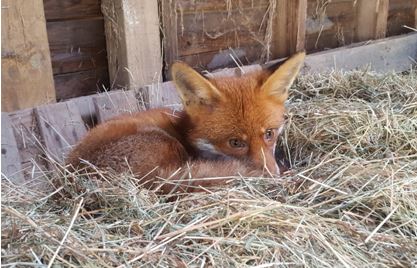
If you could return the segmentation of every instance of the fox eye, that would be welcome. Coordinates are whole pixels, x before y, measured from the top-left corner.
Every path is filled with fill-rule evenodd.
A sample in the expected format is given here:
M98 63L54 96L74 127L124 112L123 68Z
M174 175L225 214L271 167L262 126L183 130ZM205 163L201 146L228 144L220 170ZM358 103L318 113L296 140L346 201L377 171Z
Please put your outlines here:
M265 139L268 140L272 140L274 138L275 134L273 129L267 129L264 134Z
M233 148L242 148L246 147L246 143L243 141L236 138L233 138L229 140L229 145Z

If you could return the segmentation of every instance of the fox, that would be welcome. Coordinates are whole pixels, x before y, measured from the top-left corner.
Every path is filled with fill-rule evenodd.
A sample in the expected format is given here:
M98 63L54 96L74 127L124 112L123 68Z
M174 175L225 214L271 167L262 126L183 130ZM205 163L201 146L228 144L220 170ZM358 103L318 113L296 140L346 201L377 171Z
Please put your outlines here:
M75 169L91 166L117 173L129 172L133 173L139 184L150 189L155 189L163 194L178 192L190 192L207 190L213 187L222 187L231 176L280 176L280 169L275 158L275 151L277 140L284 127L285 103L289 95L289 89L303 65L306 52L299 52L288 59L274 71L264 70L245 74L240 77L227 77L209 78L202 75L184 62L175 62L171 67L170 72L183 106L182 110L176 111L166 108L158 108L140 112L130 115L121 115L96 126L86 134L68 155L66 163Z

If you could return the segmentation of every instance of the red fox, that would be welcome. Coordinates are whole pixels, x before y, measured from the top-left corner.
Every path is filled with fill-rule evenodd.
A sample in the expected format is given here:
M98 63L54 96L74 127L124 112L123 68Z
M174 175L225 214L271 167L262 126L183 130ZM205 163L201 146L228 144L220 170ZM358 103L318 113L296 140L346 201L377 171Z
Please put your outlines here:
M171 74L183 104L183 111L175 112L168 109L154 109L131 115L123 115L106 122L90 130L69 155L66 162L77 169L90 163L102 169L109 169L117 173L132 172L145 187L152 188L158 185L163 194L174 191L189 192L213 186L221 186L224 181L204 178L242 175L247 176L267 174L279 175L280 172L274 156L277 139L284 125L284 103L288 96L289 88L303 64L305 53L301 52L291 57L274 72L262 71L235 78L221 78L209 79L204 77L183 62L175 62L171 68ZM195 179L188 178L189 174Z

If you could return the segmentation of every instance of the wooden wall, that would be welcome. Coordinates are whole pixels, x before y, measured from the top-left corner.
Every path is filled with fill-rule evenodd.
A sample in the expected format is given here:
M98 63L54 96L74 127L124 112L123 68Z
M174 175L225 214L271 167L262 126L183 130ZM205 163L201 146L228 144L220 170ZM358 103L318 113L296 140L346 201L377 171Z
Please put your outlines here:
M402 25L416 27L417 1L413 0L264 0L257 1L247 0L224 1L220 0L203 0L197 1L179 0L161 1L161 11L165 67L169 66L172 62L179 59L185 61L197 69L206 69L210 70L225 67L263 62L275 58L288 56L296 51L304 49L308 52L314 52L346 45L357 42L382 38L388 36L411 32Z
M388 26L387 31L387 35L390 36L406 33L412 30L402 27L404 25L410 26L417 30L417 0L390 0L389 3Z
M104 86L108 89L109 83L108 68L103 16L101 12L101 0L44 0L44 6L49 44L57 99L60 100L79 96L92 94L102 90Z

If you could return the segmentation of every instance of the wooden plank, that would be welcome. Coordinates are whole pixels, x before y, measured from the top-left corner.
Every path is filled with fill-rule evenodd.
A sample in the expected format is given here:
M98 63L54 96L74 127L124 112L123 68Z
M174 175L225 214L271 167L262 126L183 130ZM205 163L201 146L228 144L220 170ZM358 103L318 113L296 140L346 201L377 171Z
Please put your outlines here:
M387 35L390 36L411 32L412 30L408 28L402 27L405 25L411 27L417 28L417 1L413 0L390 0L389 3L388 22L388 26Z
M174 61L178 59L178 36L177 38L178 31L177 27L178 23L178 19L176 5L176 1L161 1L161 15L163 35L162 40L164 55L164 70L163 70L165 77L169 77L169 68Z
M184 61L196 70L201 72L206 70L211 71L223 68L229 68L236 67L238 62L239 66L244 65L251 64L259 62L259 46L241 46L238 48L236 48L197 54L179 57L179 60Z
M355 32L355 23L354 23L356 14L353 0L340 0L326 1L308 0L306 28L306 50L309 52L319 51L323 50L347 45L354 42Z
M136 94L137 93L133 90L126 91L121 90L115 91L103 93L93 97L92 100L94 105L98 123L104 122L118 115L127 113L130 114L145 110L144 103L139 103Z
M272 57L274 58L285 57L305 49L305 40L307 9L307 0L281 0L277 2L275 24L274 24Z
M2 37L2 111L10 111L22 109L50 102L55 102L55 92L52 74L51 62L45 24L45 20L42 0L2 0Z
M44 160L44 154L43 147L39 133L39 130L36 118L34 114L34 108L26 109L9 113L9 117L12 125L19 153L24 178L29 180L43 175L46 169L46 163Z
M17 144L11 123L9 117L7 113L2 113L1 120L1 167L2 177L5 176L6 178L14 183L20 183L24 182L22 170L21 160L18 149Z
M177 6L181 11L182 13L193 12L193 13L200 12L209 13L211 12L216 13L223 10L231 12L238 10L243 10L263 6L268 6L271 2L268 0L260 0L256 1L250 0L228 1L220 0L198 1L180 0L176 0Z
M50 105L46 105L35 108L35 112L39 125L40 131L45 147L48 158L50 158L63 164L66 155L76 143L81 138L86 134L87 130L76 105L73 102L69 101Z
M377 39L384 38L386 34L388 15L389 4L389 0L359 0L356 2L356 14L355 41L357 42L364 41L372 39Z
M47 0L43 0L44 4L45 14L46 20L61 20L78 18L93 17L97 17L102 16L100 8L100 0Z
M161 81L162 63L162 59L160 45L160 40L158 8L158 1L117 0L102 0L102 10L104 15L110 78L111 84L117 87L122 87L130 89L136 89L151 83L155 83Z
M104 31L104 22L103 18L91 18L89 19L83 19L60 21L52 21L47 23L47 27L48 37L51 54L52 66L54 74L60 74L102 68L107 68L106 41Z
M272 41L270 37L275 9L275 1L234 1L193 1L176 0L172 1L161 1L161 14L163 25L163 34L165 74L169 78L168 68L176 60L182 60L198 70L214 70L220 68L236 66L236 62L241 65L251 64L266 61L270 56L270 49Z
M89 129L93 127L97 124L97 117L96 112L92 98L97 95L90 95L88 96L84 96L73 98L69 101L71 101L76 105L79 112L87 128L88 129Z
M412 33L407 35L382 39L372 42L360 43L350 47L345 47L317 53L306 56L305 65L302 72L307 73L319 73L329 71L334 69L341 70L350 70L364 67L371 65L372 70L382 73L391 72L401 72L409 69L417 60L417 33Z
M161 107L174 109L177 110L181 108L181 101L174 84L171 80L167 82L148 85L147 87L149 98L149 104L150 108L161 108Z
M181 14L180 23L181 30L178 34L178 55L181 56L196 54L207 52L224 50L228 48L238 48L242 46L255 46L259 47L258 56L264 48L260 41L264 39L264 35L265 23L262 19L267 11L268 6L255 6L257 7L243 10L239 9L234 11L220 10L217 12L205 13L197 13Z
M56 94L58 100L64 100L76 97L88 95L96 93L108 88L109 83L108 78L108 68L103 68L90 70L73 73L61 74L53 76L55 80Z

